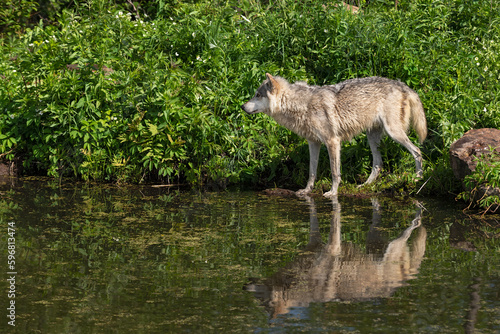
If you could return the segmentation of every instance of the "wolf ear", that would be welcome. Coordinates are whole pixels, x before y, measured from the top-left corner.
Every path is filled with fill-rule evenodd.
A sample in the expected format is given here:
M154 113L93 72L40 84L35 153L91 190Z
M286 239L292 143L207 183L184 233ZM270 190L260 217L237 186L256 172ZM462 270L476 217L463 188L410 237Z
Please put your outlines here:
M276 80L271 74L267 73L266 72L266 76L269 81L268 84L271 92L273 92L279 88L279 84Z

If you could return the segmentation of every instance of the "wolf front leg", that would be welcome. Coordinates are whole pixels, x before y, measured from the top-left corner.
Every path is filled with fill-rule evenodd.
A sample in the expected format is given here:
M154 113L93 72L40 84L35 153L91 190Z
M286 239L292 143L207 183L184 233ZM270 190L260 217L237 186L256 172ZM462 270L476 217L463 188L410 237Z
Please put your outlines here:
M318 163L321 144L320 142L308 141L309 147L310 160L309 173L309 178L305 189L301 189L295 193L299 196L305 196L310 193L311 193L313 189L316 176Z
M340 157L341 141L339 137L332 137L325 143L327 147L329 155L332 178L332 186L330 191L322 195L325 197L332 198L338 195L338 188L341 180L340 161Z

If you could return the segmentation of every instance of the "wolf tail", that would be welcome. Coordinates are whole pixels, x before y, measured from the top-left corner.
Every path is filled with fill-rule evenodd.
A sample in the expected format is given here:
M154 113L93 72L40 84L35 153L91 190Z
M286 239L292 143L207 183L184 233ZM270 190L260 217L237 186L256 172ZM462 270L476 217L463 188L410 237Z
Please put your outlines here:
M410 106L411 112L411 120L412 126L415 130L418 136L420 143L423 143L427 135L427 124L423 107L423 105L417 93L412 91L409 97Z

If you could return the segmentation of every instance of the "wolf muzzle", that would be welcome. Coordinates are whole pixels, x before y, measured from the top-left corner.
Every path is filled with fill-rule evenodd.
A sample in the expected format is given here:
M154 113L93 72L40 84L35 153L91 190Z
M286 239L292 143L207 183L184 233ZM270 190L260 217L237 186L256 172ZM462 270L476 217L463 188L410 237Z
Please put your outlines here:
M252 114L255 112L251 112L253 111L247 109L246 103L242 105L241 108L243 110L248 114Z

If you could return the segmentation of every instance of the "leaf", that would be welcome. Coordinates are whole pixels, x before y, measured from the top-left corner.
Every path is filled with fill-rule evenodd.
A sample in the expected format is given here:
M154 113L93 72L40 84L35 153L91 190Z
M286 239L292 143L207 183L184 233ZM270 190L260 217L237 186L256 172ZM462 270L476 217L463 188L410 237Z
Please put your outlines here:
M149 131L150 131L152 136L154 136L159 133L157 126L154 124L149 123L148 125Z
M85 101L86 101L84 97L81 97L76 106L76 108L81 108L85 105Z

